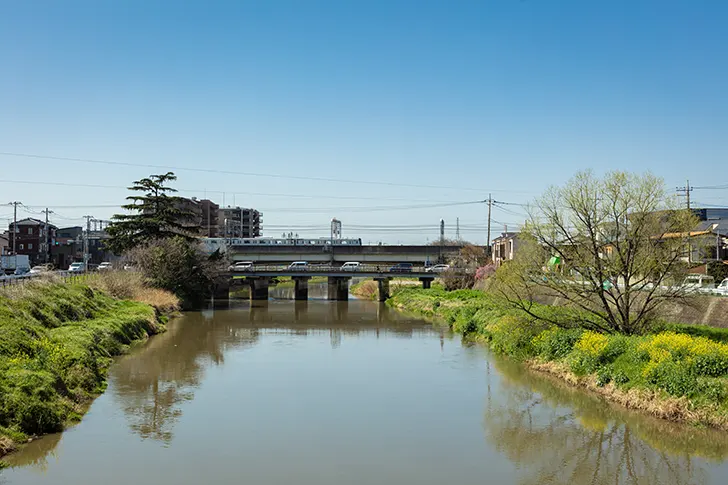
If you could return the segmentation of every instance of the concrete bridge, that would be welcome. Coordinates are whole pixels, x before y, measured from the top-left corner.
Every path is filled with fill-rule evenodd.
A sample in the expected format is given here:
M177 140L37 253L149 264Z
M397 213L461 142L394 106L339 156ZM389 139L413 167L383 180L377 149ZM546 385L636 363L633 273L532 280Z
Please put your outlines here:
M323 266L310 266L305 269L289 269L284 266L256 266L249 270L228 272L220 277L214 296L216 300L229 299L230 286L246 285L250 287L250 299L255 300L267 300L269 296L269 288L274 279L282 277L289 277L294 281L295 289L295 300L308 300L308 287L310 279L315 276L328 278L328 299L342 301L348 300L350 280L355 277L360 278L371 278L378 282L379 288L379 301L385 301L389 296L389 282L396 277L418 278L425 289L430 288L432 282L438 275L432 272L425 271L425 267L413 267L411 272L393 271L388 268L372 266L365 266L355 271L344 271L338 266L321 265Z
M267 245L231 245L226 250L230 258L234 261L251 261L257 263L289 263L293 261L305 261L319 263L342 263L350 261L355 261L366 264L382 264L406 262L416 265L434 264L447 261L458 254L463 246L411 245L330 245L319 246Z

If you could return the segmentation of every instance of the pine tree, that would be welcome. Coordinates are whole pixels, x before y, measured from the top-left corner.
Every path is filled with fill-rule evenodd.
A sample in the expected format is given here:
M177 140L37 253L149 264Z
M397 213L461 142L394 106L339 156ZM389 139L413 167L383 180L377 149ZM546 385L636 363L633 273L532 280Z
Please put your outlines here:
M107 228L110 238L106 244L107 248L117 254L121 254L133 248L150 241L178 237L182 237L191 241L193 237L183 223L192 219L193 214L181 209L181 197L170 195L178 191L166 184L177 179L176 175L172 171L165 174L152 175L134 182L129 190L136 192L143 192L143 195L133 195L126 198L129 203L121 207L131 214L117 214L112 217L113 223Z

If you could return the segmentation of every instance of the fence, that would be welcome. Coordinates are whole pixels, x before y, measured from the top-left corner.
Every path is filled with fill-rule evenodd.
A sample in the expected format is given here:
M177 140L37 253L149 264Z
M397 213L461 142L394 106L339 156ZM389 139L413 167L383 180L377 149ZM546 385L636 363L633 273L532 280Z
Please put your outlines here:
M18 286L27 284L31 282L49 278L58 279L67 283L84 283L94 277L94 274L88 273L77 273L65 271L61 271L57 272L43 273L35 275L25 274L27 275L0 275L0 289L5 288Z

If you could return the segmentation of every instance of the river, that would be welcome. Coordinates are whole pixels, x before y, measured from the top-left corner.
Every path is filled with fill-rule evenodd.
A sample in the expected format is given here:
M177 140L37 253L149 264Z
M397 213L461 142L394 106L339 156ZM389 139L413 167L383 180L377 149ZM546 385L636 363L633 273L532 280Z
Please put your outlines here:
M677 425L628 412L548 378L524 370L519 364L497 357L481 346L463 344L458 336L372 302L289 301L291 290L279 289L268 303L232 302L227 308L188 313L170 323L167 332L139 346L111 367L107 391L94 402L81 422L64 433L39 439L8 459L12 467L0 472L2 485L152 484L159 485L238 484L364 485L493 484L725 484L728 480L728 433Z

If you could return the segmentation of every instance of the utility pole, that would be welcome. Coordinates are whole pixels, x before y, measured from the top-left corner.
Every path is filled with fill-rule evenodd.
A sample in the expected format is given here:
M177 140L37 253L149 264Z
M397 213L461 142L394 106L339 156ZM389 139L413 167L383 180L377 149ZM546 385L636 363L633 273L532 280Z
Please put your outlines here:
M691 208L690 198L690 194L691 192L694 188L690 186L689 180L687 180L686 186L682 187L676 187L676 191L677 191L679 196L684 196L686 197L687 209L690 210Z
M45 246L44 249L45 254L44 261L47 265L50 259L50 239L49 218L49 214L55 213L47 208L41 212L45 214L45 221L44 244Z
M16 241L18 233L17 220L17 206L22 204L21 202L15 201L8 204L14 206L13 224L12 241L12 249L14 257L14 261L15 269L17 269L17 262Z
M88 271L89 249L89 235L91 228L91 221L93 220L93 216L87 215L82 217L86 220L86 231L84 235L83 244L83 249L84 255L83 253L84 271L86 272Z
M459 222L459 218L460 217L456 218L456 240L459 242L461 240L460 233Z
M492 201L492 197L489 193L488 202L488 213L487 230L486 253L486 257L491 257L491 221Z

